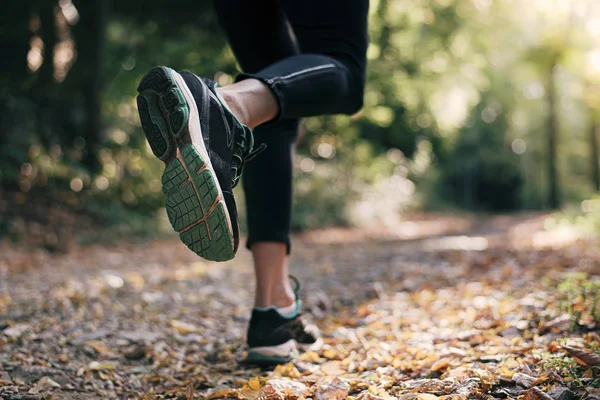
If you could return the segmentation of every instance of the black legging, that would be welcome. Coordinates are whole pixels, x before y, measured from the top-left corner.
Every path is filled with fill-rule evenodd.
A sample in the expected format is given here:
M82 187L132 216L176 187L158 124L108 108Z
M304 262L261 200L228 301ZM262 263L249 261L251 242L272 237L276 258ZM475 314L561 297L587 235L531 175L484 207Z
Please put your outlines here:
M266 150L245 166L243 182L246 199L249 236L247 245L257 242L283 242L290 248L289 234L291 221L292 197L293 159L298 132L299 117L341 113L352 114L362 108L366 61L368 0L215 0L216 11L236 58L244 72L237 77L237 81L248 78L257 78L269 86L278 100L280 111L277 119L254 129L257 146L264 142L267 146Z

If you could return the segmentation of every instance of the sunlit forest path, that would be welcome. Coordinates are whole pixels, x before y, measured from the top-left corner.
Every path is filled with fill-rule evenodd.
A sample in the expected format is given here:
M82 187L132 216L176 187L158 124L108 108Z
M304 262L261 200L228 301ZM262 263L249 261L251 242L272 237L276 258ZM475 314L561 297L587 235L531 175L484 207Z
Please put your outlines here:
M323 329L324 345L319 350L302 354L292 363L266 371L240 365L253 292L251 260L245 249L234 262L222 264L208 263L197 258L175 238L144 243L78 247L66 255L26 250L4 243L0 252L0 399L63 399L129 398L238 399L374 399L496 398L557 399L600 398L600 338L586 290L587 276L600 275L600 253L596 247L567 230L544 230L544 213L499 216L428 214L411 217L397 226L313 231L295 237L290 269L302 282L301 292L308 316Z

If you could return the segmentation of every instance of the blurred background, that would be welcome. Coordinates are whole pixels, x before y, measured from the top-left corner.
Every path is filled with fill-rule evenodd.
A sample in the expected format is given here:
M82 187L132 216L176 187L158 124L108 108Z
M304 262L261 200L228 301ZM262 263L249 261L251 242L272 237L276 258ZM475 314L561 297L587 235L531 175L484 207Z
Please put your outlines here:
M371 0L369 66L364 109L355 116L330 116L305 120L296 158L296 189L293 228L298 231L323 227L398 223L406 213L431 210L446 211L506 212L574 207L580 221L600 221L600 202L594 197L600 187L598 136L600 123L600 1L588 0ZM29 241L57 250L77 233L81 242L123 237L144 238L170 231L164 212L160 181L163 164L153 157L141 131L135 100L137 83L152 65L166 65L216 79L222 86L232 82L239 69L219 27L209 0L30 0L6 4L0 18L0 222L0 236Z

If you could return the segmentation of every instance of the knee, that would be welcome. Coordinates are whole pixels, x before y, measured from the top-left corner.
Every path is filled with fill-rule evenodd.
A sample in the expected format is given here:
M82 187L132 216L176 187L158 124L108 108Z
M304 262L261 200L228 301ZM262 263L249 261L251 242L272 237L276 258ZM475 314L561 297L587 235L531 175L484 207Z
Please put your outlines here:
M354 70L354 71L350 69L348 75L348 91L347 96L345 100L346 105L344 113L350 115L354 114L361 110L364 104L365 80L365 76L364 71L358 70Z

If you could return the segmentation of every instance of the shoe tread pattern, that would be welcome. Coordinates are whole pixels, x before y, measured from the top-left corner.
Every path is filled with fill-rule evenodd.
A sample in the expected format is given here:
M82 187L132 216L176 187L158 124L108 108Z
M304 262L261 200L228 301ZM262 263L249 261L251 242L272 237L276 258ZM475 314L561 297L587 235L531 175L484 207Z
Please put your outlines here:
M167 165L162 177L163 191L166 195L166 210L170 222L186 246L203 258L214 261L227 261L234 257L233 240L230 232L223 200L219 195L214 174L207 167L206 162L190 142L188 129L189 107L181 90L169 70L163 67L155 67L143 78L138 87L139 95L137 100L142 126L153 153Z

